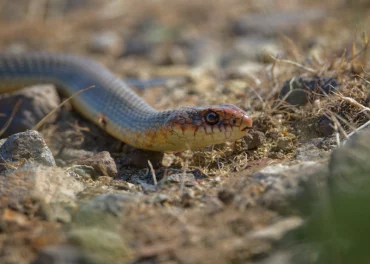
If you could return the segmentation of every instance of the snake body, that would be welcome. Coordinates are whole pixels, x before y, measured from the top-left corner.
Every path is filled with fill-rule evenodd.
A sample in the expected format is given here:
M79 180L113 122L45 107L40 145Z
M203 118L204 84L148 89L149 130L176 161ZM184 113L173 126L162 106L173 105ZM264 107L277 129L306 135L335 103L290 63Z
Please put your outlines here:
M56 85L63 94L70 96L82 89L92 86L96 86L72 98L73 107L85 117L99 126L118 139L135 147L145 149L157 151L182 151L188 149L200 148L209 145L238 139L246 134L246 129L252 126L252 121L243 110L233 105L221 105L201 107L193 107L170 110L158 111L151 107L122 81L102 65L88 58L68 54L52 53L27 53L23 54L0 54L0 93L8 93L32 84L51 83Z

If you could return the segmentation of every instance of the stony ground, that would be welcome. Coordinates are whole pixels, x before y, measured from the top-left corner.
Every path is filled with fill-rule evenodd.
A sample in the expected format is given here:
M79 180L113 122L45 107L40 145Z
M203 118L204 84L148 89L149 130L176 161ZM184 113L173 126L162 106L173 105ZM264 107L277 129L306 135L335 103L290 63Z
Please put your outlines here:
M319 1L258 1L225 0L187 1L127 1L19 1L0 1L0 50L16 52L41 50L66 52L88 56L103 63L157 109L232 102L250 113L254 120L254 126L247 136L239 141L181 153L158 153L138 150L117 141L81 117L67 104L58 108L62 99L53 85L33 86L13 94L0 95L0 157L0 264L44 263L264 263L368 263L370 182L370 133L368 129L370 110L370 94L368 57L370 6L366 1L332 1L329 5ZM32 130L44 116L56 108L57 110L38 131Z

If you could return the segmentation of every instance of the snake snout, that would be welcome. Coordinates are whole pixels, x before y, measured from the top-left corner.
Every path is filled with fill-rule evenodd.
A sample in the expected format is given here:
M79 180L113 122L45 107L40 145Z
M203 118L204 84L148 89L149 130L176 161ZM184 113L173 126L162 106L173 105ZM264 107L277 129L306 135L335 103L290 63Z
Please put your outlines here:
M252 118L246 115L243 115L241 129L241 131L245 131L250 128L252 128L253 123Z

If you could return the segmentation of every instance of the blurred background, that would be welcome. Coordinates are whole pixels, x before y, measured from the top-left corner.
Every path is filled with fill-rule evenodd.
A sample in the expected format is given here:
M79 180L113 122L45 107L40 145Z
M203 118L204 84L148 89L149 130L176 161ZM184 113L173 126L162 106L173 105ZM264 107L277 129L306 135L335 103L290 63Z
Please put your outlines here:
M0 5L0 50L18 52L32 50L62 51L92 56L113 68L117 73L127 75L148 75L148 65L176 65L229 68L239 66L247 62L268 63L272 60L266 53L284 57L292 55L301 59L314 55L319 58L326 46L330 46L333 53L341 53L353 39L357 30L366 30L369 23L369 1L362 0L354 1L339 0L327 1L285 0L275 1L233 0L177 1L153 0L146 0L138 2L134 0L114 0L110 1L88 0L1 0ZM293 42L295 47L291 49Z

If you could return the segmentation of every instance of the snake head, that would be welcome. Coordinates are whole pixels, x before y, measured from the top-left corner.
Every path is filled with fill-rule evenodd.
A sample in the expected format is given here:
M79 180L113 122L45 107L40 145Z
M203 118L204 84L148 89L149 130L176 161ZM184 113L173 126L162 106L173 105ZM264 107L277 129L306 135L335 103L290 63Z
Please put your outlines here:
M164 125L164 134L165 134L167 149L171 148L175 150L183 150L200 148L215 144L223 143L227 141L234 141L246 135L246 130L252 127L252 120L245 111L233 105L228 104L226 105L220 105L201 107L181 108L183 109L176 110L168 117Z

